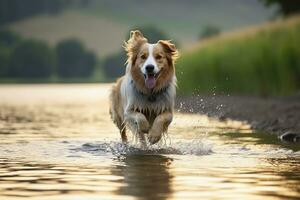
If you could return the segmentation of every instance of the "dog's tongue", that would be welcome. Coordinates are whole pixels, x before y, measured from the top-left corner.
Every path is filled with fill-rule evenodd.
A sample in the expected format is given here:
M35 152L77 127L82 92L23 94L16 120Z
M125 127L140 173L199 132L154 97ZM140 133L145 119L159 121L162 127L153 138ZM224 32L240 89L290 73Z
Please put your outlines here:
M147 76L146 81L145 79L145 84L148 89L153 89L155 87L156 81L155 77L153 76Z

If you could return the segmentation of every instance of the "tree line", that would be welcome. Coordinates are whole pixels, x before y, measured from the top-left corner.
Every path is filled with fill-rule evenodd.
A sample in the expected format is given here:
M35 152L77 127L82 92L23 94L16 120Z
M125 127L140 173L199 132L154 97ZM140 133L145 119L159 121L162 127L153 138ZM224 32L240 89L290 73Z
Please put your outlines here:
M94 53L86 49L84 45L78 39L66 39L58 43L54 48L50 47L42 41L30 39L24 39L14 32L3 30L0 33L0 77L11 78L48 78L55 76L62 78L83 78L90 77L94 72L97 62L97 58Z
M30 17L41 14L57 14L61 12L62 10L71 6L79 6L83 7L88 5L92 1L90 0L1 0L0 3L0 25L6 24L12 22L20 20L25 18Z

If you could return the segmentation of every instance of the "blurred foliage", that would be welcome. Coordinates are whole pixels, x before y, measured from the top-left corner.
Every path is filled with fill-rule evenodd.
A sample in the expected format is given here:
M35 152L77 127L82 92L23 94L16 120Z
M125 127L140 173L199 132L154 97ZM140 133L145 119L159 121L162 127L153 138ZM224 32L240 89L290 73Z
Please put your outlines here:
M125 71L125 63L127 58L125 50L120 50L120 51L113 55L109 56L105 59L104 58L103 67L104 72L108 78L109 79L114 79L123 75L124 75ZM145 25L147 26L142 26L140 27L136 26L129 30L140 30L143 34L148 40L148 42L152 43L156 43L158 40L167 39L169 38L168 35L159 29L152 25ZM129 35L130 31L128 31L127 37L123 40L126 41L129 39Z
M121 51L106 57L103 62L103 69L105 74L108 79L113 79L121 76L124 75L125 71L125 63L127 58L126 54L124 50L121 50Z
M182 54L182 56L177 65L177 71L178 75L180 92L185 93L196 93L200 92L209 93L221 93L225 94L232 93L240 93L266 95L283 95L293 93L300 90L300 36L300 17L295 17L288 20L285 20L253 30L249 30L238 34L234 34L233 37L223 37L212 40L195 49Z
M59 43L55 49L50 48L47 44L41 41L33 40L23 39L18 35L13 32L5 30L0 30L0 77L3 79L9 79L14 78L15 80L19 79L26 80L41 79L49 80L54 77L58 77L60 81L65 81L65 77L71 80L70 78L89 78L94 80L99 80L98 77L94 77L94 74L97 62L97 58L95 54L87 50L86 49L81 42L75 39L67 39ZM102 75L98 68L97 75ZM78 81L79 79L73 80Z
M266 6L274 5L274 4L279 6L280 8L280 12L284 15L289 15L293 14L298 13L300 12L300 1L296 0L260 0L263 1Z
M55 65L55 57L53 52L47 45L42 42L31 40L26 40L17 45L16 48L12 51L11 55L10 64L8 72L8 76L12 77L27 78L45 78L50 77L53 72L53 69Z
M208 25L204 27L200 34L200 37L198 38L203 39L208 38L219 35L221 31L222 30L218 27L213 25Z
M75 39L68 39L63 41L62 41L58 44L56 48L57 56L57 75L60 77L64 77L68 78L73 77L90 77L93 73L95 69L96 63L96 56L94 53L87 51L81 42Z
M10 22L19 20L28 17L43 13L57 13L61 11L66 5L67 1L65 0L25 0L27 1L21 0L1 0L0 3L0 24L4 24Z
M5 24L16 21L26 18L41 14L58 14L64 9L71 6L79 6L84 7L88 5L92 1L90 0L0 0L0 25Z
M0 77L4 77L8 75L8 71L10 56L10 49L4 46L0 45Z
M17 44L21 41L21 37L17 34L11 31L5 30L0 30L0 46L4 46L10 48L14 47Z
M0 30L0 77L4 77L8 75L8 70L10 59L10 55L13 47L14 48L21 40L21 39L19 35L13 32L5 30Z

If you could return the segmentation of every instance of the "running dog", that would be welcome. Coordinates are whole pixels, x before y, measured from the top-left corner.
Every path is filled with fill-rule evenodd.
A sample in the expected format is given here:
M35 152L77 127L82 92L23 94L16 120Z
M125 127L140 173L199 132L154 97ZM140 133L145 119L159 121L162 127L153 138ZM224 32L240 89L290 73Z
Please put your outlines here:
M154 44L150 44L140 31L130 31L130 37L124 46L128 57L125 75L118 79L112 88L110 96L110 114L113 121L120 131L122 140L125 144L127 142L126 127L133 133L137 133L142 144L146 144L145 139L145 134L147 134L149 143L154 144L160 140L163 134L167 132L169 124L171 123L173 116L174 104L176 93L176 85L175 62L178 57L178 52L174 44L167 40L160 40Z

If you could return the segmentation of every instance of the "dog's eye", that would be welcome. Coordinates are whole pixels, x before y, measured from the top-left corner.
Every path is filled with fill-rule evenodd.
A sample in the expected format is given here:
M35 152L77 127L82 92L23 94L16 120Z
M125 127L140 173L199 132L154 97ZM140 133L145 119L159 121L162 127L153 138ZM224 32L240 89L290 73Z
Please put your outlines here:
M155 58L155 59L159 60L163 57L161 55L157 55Z
M141 54L141 59L144 59L142 60L146 59L146 55L144 53L142 56Z

